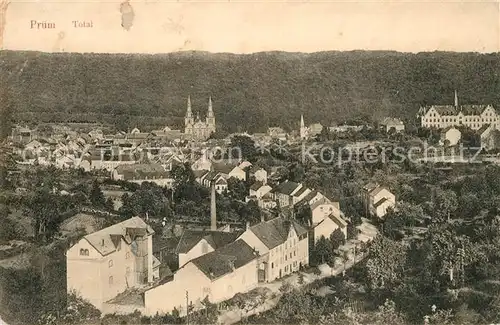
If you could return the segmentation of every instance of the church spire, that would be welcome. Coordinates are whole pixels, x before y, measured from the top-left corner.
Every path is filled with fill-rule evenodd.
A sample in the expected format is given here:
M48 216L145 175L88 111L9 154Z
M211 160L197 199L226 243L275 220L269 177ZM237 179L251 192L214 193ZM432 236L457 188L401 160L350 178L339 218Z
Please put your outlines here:
M188 96L187 105L187 111L186 116L187 118L191 118L192 117L192 113L191 104L190 95Z
M305 125L303 115L301 115L300 127L301 129L305 127Z
M213 118L214 116L212 104L212 101L211 96L209 97L208 110L207 117L209 118Z
M455 90L454 95L454 103L455 107L458 107L458 97L457 90Z

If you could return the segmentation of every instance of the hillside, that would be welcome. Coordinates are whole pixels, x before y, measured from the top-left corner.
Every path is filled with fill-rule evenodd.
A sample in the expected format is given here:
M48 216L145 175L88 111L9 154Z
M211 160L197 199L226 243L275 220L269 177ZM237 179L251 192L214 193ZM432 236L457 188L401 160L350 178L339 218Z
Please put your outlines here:
M0 73L8 76L10 109L15 121L95 121L115 123L122 129L135 126L150 128L167 124L181 127L186 107L186 98L190 93L194 111L201 110L201 116L205 114L208 96L212 96L218 124L228 131L244 130L251 131L263 131L267 126L276 125L296 128L302 112L307 123L320 122L326 125L350 119L378 119L386 114L412 119L420 105L431 103L453 103L453 89L458 89L460 101L464 103L490 103L500 107L500 54L453 53L439 52L414 54L391 52L321 52L310 54L271 52L242 55L187 52L153 55L71 54L56 54L3 51L0 55Z

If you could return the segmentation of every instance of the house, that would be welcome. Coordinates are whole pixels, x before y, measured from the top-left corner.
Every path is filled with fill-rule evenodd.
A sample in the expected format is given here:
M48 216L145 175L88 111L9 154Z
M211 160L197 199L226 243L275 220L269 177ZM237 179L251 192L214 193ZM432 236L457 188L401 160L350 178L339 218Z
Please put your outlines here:
M253 167L251 166L253 165L249 162L245 160L244 160L240 162L238 166L240 169L245 170L247 168Z
M222 174L218 172L214 171L204 171L202 175L198 177L197 178L198 182L202 185L208 188L209 187L211 186L212 182L215 182L215 190L220 194L227 190L228 185L226 177Z
M149 226L140 217L134 217L85 236L66 251L67 273L67 292L75 291L101 311L104 303L130 287L136 287L145 285L154 281L153 268L152 237L154 233L153 229Z
M333 214L330 214L325 218L313 227L314 239L314 243L317 243L321 237L328 238L339 228L344 236L344 239L347 239L347 223L342 217L338 217Z
M273 139L278 139L282 141L285 141L287 137L287 133L280 127L269 127L268 130L268 136L269 136Z
M273 194L270 192L269 192L265 194L259 199L257 199L258 206L262 209L267 209L267 210L275 208L277 205L276 201L274 198Z
M366 212L370 215L375 216L379 218L383 218L387 212L389 208L394 208L396 203L396 199L394 194L390 192L387 188L378 184L370 183L363 187L363 194Z
M205 230L185 230L182 235L176 248L176 253L178 254L179 268L194 259L225 246L237 239L241 233L216 230L217 231Z
M259 169L252 169L250 174L254 176L256 181L261 182L264 184L267 184L267 176L268 174L266 170L262 168L257 168Z
M265 194L269 193L272 189L271 186L261 183L263 182L258 181L251 185L249 192L249 196L254 197L257 199L258 199L262 198Z
M145 314L150 315L170 313L176 309L182 317L186 314L186 304L197 306L207 298L212 303L218 303L231 298L236 294L247 292L257 287L258 283L258 275L257 262L259 257L257 252L243 240L240 239L223 247L191 260L175 273L172 281L148 289L144 293Z
M461 139L461 131L456 128L452 126L448 126L450 127L447 127L441 131L441 135L440 144L443 145L454 146L458 144Z
M330 215L334 215L334 216L339 218L344 215L340 210L338 201L334 203L330 201L330 200L323 196L322 198L314 201L310 206L312 218L312 224L317 225Z
M128 165L123 165L116 167L113 171L112 175L112 179L118 180L122 180L139 184L141 184L144 182L151 182L163 187L172 188L173 186L174 180L169 171L166 171L161 165L157 164L132 164Z
M319 123L315 123L308 126L310 127L307 128L308 132L307 131L308 136L313 137L318 135L322 132L323 128L323 126Z
M419 115L421 119L421 126L427 128L437 128L442 129L451 126L465 126L474 130L478 130L485 125L493 124L497 125L499 120L498 114L492 105L459 105L457 92L455 90L455 98L454 105L434 105L421 107L419 111Z
M246 173L243 169L239 167L237 163L232 163L220 162L214 163L216 162L212 163L212 170L220 173L227 179L233 177L237 179L245 181L246 179Z
M477 133L477 138L479 139L479 143L482 150L489 151L496 148L497 148L500 143L499 132L496 128L494 124L489 124L491 125L485 125L478 130Z
M278 217L270 220L261 222L247 229L239 238L243 240L259 254L258 269L259 267L259 282L270 282L276 279L297 271L302 267L308 265L309 259L308 231L294 220L286 219L282 217Z
M293 194L297 192L302 188L302 184L297 183L289 181L285 181L277 185L271 192L274 198L278 203L280 207L285 207L294 204Z
M393 130L397 133L401 132L405 130L405 126L403 121L397 118L395 118L387 117L380 122L380 125L384 128L385 132L389 132L389 131Z

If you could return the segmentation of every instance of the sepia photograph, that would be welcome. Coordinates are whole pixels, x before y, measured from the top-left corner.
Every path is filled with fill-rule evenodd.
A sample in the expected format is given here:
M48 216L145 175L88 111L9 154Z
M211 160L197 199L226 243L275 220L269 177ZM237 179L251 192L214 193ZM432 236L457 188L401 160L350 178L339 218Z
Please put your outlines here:
M13 0L0 7L0 325L101 325L174 324L471 325L500 323L500 8L499 2L281 1L90 1L82 2Z

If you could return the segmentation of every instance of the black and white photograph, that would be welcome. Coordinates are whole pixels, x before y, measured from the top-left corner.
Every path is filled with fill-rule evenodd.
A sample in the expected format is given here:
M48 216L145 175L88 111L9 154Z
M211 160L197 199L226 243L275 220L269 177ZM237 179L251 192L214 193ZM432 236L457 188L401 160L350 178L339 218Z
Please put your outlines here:
M0 325L101 325L174 324L471 325L500 323L500 8L499 2L283 1L107 1L13 1L0 4Z

